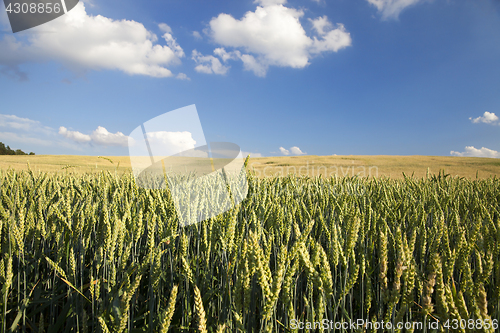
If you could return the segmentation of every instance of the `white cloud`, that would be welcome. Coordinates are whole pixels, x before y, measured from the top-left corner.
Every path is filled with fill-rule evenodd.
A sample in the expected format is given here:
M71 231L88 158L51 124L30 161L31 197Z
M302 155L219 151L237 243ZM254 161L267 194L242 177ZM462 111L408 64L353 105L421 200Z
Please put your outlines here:
M328 19L326 15L325 16L319 17L315 19L309 19L309 20L313 25L313 27L320 36L324 35L328 33L328 31L332 30L333 29L333 25L332 24Z
M375 6L381 14L383 19L393 18L397 19L401 11L410 6L417 5L415 4L421 3L428 0L366 0L371 4Z
M253 71L256 76L265 77L268 67L268 66L261 63L255 59L252 55L246 54L242 54L237 50L228 53L224 48L216 48L213 53L220 58L225 63L229 60L233 60L240 59L243 63L245 70ZM231 66L222 65L221 61L216 57L211 55L205 56L194 50L193 53L193 60L200 64L195 67L195 70L201 73L211 74L213 73L223 75L227 73Z
M282 154L285 155L290 155L290 151L284 148L285 147L280 147L279 149Z
M484 112L483 116L480 116L476 118L471 118L473 117L468 118L473 122L471 123L479 123L494 124L498 124L498 119L499 121L498 115L497 117L495 113L485 112Z
M201 40L203 38L201 34L197 31L193 31L192 34L192 36L196 39Z
M147 132L147 136L149 145L152 152L157 156L169 156L175 154L179 152L184 152L195 148L196 141L192 138L192 133L188 131L171 132L165 131L157 131L155 132ZM195 152L190 151L191 155Z
M500 158L500 152L498 152L494 150L483 147L479 149L476 148L472 146L466 146L464 152L460 152L452 151L449 153L454 156L471 157L483 157L496 158Z
M293 147L291 147L290 150L291 154L296 155L303 155L307 153L303 152L302 152L300 148L295 146Z
M69 130L65 127L61 126L58 133L63 136L76 142L80 143L84 143L89 142L92 140L90 136L79 132L77 131L73 131Z
M249 71L253 71L256 76L261 77L265 77L266 73L267 73L268 65L262 63L256 60L253 56L248 54L243 54L245 55L240 56L244 66L244 69Z
M304 15L304 11L284 6L287 1L279 0L259 0L255 2L259 5L254 12L249 11L240 19L235 19L230 15L222 13L210 21L207 33L215 42L223 46L241 50L243 51L230 59L238 58L243 61L245 69L253 71L257 76L265 76L269 66L275 66L297 68L304 68L309 64L312 57L320 53L330 51L335 52L352 44L350 35L341 24L335 27L326 16L311 20L314 29L318 36L309 37L300 22L300 18Z
M92 143L94 143L106 146L119 146L128 147L128 137L121 132L111 133L105 128L99 125L98 128L92 132L90 136L92 140Z
M331 51L336 52L347 45L351 43L350 34L346 33L345 29L343 25L339 24L337 28L328 32L320 39L314 37L314 41L310 51L312 55L313 54L318 54L322 52Z
M302 151L299 147L295 146L292 147L288 149L283 148L285 147L280 147L279 149L282 154L287 156L290 155L303 155L307 153L303 152Z
M322 52L331 51L337 52L341 48L345 47L345 45L350 45L351 41L350 35L346 32L345 28L342 24L338 24L336 29L333 29L333 26L326 16L324 16L310 21L313 25L313 27L321 39L315 37L310 52L313 54L317 54Z
M222 14L210 21L210 34L216 42L222 45L230 47L242 47L247 52L255 53L262 56L264 61L265 60L271 64L301 68L308 64L308 59L307 48L312 42L307 36L298 19L303 16L303 12L295 9L285 7L281 5L273 5L265 7L257 7L256 12L247 12L240 21L227 14Z
M177 43L175 39L172 34L172 29L168 25L164 23L159 23L159 27L164 33L162 37L164 38L170 50L172 50L176 57L181 58L185 55L183 50Z
M179 73L176 77L177 79L184 80L190 80L190 78L184 73Z
M27 132L49 134L53 132L52 128L44 126L38 121L33 120L26 118L22 118L14 115L10 115L0 114L0 127L2 127L17 130L21 130Z
M172 33L172 29L171 28L168 24L164 23L159 23L161 24L158 24L159 29L164 32L167 33Z
M222 65L219 59L214 56L210 55L203 55L194 49L192 52L192 59L198 64L195 68L196 71L200 73L225 75L230 67Z
M163 23L158 26L163 33L163 37L167 45L163 46L157 43L157 36L145 28L143 24L134 21L124 20L114 20L101 16L92 16L87 14L84 3L80 2L75 8L61 17L31 30L26 41L17 40L14 36L6 35L0 41L0 66L4 67L4 71L20 76L18 66L24 63L48 61L57 61L69 69L76 72L83 72L89 70L119 70L131 75L145 75L155 77L169 77L174 75L166 66L177 64L184 55L182 48L176 43L169 26Z
M26 151L36 151L36 147L41 147L50 148L48 147L69 148L74 150L78 150L78 147L59 139L58 140L57 131L50 127L42 125L41 122L27 118L24 118L13 115L0 114L0 141L12 147L25 146L20 148Z
M213 53L218 56L225 62L226 62L229 60L235 60L241 57L241 53L238 51L228 52L223 48L216 48Z
M128 137L121 132L111 133L103 127L100 126L89 135L60 126L58 130L44 125L38 121L13 115L0 114L0 141L13 147L24 146L20 149L37 152L37 148L43 147L47 152L47 148L57 152L62 148L66 148L75 151L80 151L91 148L101 150L107 147L126 147L128 144Z
M66 138L67 138L78 143L88 143L100 145L105 146L118 146L127 147L129 137L120 132L111 133L104 127L100 126L89 135L82 133L78 131L73 131L69 130L65 127L61 126L59 129L59 134Z

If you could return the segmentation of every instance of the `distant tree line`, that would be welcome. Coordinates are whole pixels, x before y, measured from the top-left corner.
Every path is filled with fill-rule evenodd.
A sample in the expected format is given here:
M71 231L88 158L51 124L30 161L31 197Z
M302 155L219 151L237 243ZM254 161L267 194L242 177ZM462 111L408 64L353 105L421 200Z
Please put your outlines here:
M26 153L19 149L15 150L11 149L8 145L6 147L4 143L0 142L0 155L35 155L35 153L34 152Z

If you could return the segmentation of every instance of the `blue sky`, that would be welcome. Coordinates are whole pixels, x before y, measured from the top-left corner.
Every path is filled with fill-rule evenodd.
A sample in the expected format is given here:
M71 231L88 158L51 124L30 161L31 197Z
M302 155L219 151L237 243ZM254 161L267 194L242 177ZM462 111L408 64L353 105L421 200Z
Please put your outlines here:
M310 155L441 155L500 157L500 14L500 2L491 0L434 1L414 0L311 0L207 1L177 0L165 1L94 0L81 2L69 13L47 24L16 34L11 33L5 9L0 12L0 140L11 147L43 154L128 155L127 136L142 123L169 111L195 103L207 142L216 141L234 142L255 156Z

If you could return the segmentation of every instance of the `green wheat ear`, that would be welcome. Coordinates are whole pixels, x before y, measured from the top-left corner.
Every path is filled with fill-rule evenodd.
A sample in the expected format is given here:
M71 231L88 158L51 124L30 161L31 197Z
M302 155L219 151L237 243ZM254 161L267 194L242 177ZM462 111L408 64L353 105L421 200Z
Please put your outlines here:
M250 157L250 154L248 155L247 156L244 163L244 167L247 168Z
M114 162L109 158L101 156L98 156L98 158L104 159L108 161L112 164L114 164Z
M198 332L203 333L207 333L206 322L206 315L203 304L202 299L201 293L197 286L195 284L194 286L194 290L195 296L194 294L195 302L195 309L197 314L198 324Z
M67 165L60 168L63 170L65 170L66 169L79 167L80 166L72 165Z
M253 195L227 212L186 227L179 227L176 205L167 191L139 189L131 173L72 174L59 170L54 173L31 173L0 170L0 332L30 331L37 325L40 331L151 332L183 331L216 332L299 332L290 327L290 320L342 322L362 318L367 322L421 322L426 318L459 320L457 332L466 333L469 329L460 329L461 320L500 318L500 261L500 222L497 209L500 205L500 179L475 180L449 177L442 173L440 178L377 179L274 177L249 179L249 191ZM357 195L339 190L339 186L346 188L362 184L367 192ZM180 201L189 204L196 200L188 193ZM202 190L216 192L214 184Z
M174 286L171 291L167 308L166 312L165 310L164 318L161 324L160 333L167 333L170 327L170 325L175 309L176 300L178 291L178 285L174 285Z

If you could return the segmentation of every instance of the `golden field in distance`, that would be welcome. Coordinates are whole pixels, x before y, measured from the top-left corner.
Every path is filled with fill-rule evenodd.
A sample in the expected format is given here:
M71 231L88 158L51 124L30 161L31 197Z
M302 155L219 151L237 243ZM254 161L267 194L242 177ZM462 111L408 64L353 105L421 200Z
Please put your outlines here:
M476 175L481 179L493 176L500 176L500 159L468 157L416 156L385 156L381 155L367 156L352 155L348 156L321 156L310 155L306 156L293 156L250 158L248 167L254 170L258 177L280 176L291 174L313 177L321 175L326 176L336 176L340 177L357 175L361 177L380 177L403 178L403 172L408 176L413 175L418 178L425 177L428 169L430 174L438 174L440 170L444 170L447 175L476 179ZM131 171L130 160L128 156L111 156L107 157L66 155L36 155L32 156L2 155L0 159L0 170L27 170L29 165L33 171L80 173L108 171L121 173Z

